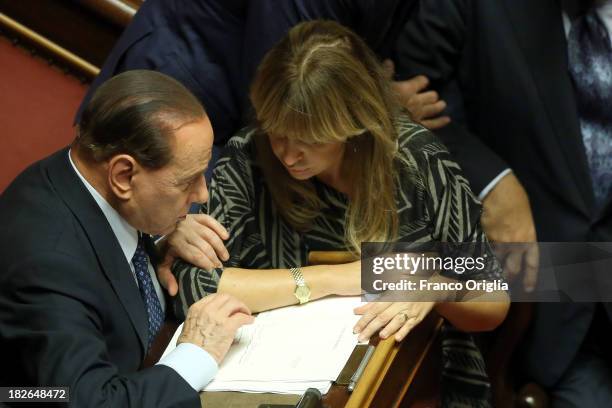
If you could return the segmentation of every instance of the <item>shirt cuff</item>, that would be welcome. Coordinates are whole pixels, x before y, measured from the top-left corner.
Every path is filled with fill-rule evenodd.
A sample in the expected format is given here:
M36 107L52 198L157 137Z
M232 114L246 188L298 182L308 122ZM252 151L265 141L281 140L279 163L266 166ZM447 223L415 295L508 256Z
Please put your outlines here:
M218 370L218 365L215 359L207 352L194 344L188 343L181 343L171 352L159 361L157 364L165 365L173 369L194 389L198 392L202 391L207 384L213 379Z
M500 173L486 186L482 190L478 195L478 199L482 202L484 199L488 194L497 184L500 180L512 171L509 167Z

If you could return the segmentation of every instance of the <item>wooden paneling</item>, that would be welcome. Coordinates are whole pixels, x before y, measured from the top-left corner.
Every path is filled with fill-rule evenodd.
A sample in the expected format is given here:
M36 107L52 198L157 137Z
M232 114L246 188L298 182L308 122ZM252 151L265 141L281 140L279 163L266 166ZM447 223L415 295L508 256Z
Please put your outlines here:
M78 56L97 67L101 66L129 20L131 15L137 8L141 0L30 0L26 1L6 0L0 0L0 12L15 20L26 27Z
M0 33L10 40L16 45L20 45L29 52L33 56L38 53L46 59L50 65L55 65L66 71L70 71L84 82L87 82L95 77L99 72L99 68L88 62L71 52L35 32L4 14L0 12Z
M79 0L83 5L104 19L123 27L127 26L141 3L141 0L135 0L131 1L123 0Z
M325 407L332 408L363 408L367 407L378 408L389 408L406 407L415 408L436 406L439 394L438 386L441 366L440 357L441 345L440 338L442 319L433 311L399 344L392 338L381 340L376 336L369 343L375 345L376 349L354 391L350 393L346 386L334 384L322 400ZM294 403L299 397L280 397L275 394L250 394L227 392L220 393L202 393L203 407L212 408L231 406L237 408L257 406L262 403L281 404ZM148 367L158 361L177 327L176 323L166 322L163 330L153 343L150 354L147 358L144 367ZM333 264L349 262L355 260L354 255L341 251L314 251L309 254L309 264Z

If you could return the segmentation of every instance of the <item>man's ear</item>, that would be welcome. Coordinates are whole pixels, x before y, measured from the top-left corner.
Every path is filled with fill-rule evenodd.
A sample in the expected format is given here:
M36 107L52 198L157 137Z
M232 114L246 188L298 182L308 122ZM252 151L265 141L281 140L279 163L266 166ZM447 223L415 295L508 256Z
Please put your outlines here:
M139 166L135 159L131 156L126 154L121 154L111 158L108 164L108 179L109 187L116 197L121 200L126 200L130 199L133 193L133 178L137 171L139 171Z

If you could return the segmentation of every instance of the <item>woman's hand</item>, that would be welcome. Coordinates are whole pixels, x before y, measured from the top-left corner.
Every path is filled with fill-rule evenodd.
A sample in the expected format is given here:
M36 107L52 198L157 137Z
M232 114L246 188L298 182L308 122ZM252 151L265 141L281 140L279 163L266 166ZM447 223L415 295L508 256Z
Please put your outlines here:
M176 258L180 258L200 268L209 270L223 266L221 262L229 259L229 254L222 241L230 238L227 230L213 218L205 214L189 214L185 219L178 223L176 229L162 240L160 248L164 260L158 265L157 272L159 281L172 297L178 292L178 285L174 276L171 272L171 266Z
M435 305L435 302L371 302L355 309L355 314L362 315L361 319L356 323L353 331L359 334L359 341L364 341L368 339L375 333L382 328L379 335L383 340L393 335L398 342L404 339L407 334L426 317Z

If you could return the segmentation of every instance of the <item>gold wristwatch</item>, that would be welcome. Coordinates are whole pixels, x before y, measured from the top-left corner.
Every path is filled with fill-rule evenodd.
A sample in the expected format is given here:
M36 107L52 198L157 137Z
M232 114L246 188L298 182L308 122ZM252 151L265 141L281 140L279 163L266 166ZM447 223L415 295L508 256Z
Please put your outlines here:
M290 271L293 278L296 284L294 292L295 297L297 298L300 304L307 303L310 299L311 291L308 285L307 285L299 267L295 268L291 268Z

